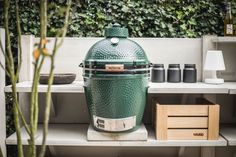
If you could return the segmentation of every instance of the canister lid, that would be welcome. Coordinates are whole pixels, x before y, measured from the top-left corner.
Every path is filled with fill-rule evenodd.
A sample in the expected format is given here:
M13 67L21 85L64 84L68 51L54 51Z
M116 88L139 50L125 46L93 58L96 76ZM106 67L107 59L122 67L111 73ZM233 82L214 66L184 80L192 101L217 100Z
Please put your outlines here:
M153 64L153 68L164 68L164 64Z
M187 68L195 68L197 66L194 64L185 64L184 67Z
M169 64L169 68L180 68L180 64Z
M105 29L105 37L114 37L127 38L129 34L128 33L128 29L124 27L121 27L121 25L117 23L113 24L113 26Z

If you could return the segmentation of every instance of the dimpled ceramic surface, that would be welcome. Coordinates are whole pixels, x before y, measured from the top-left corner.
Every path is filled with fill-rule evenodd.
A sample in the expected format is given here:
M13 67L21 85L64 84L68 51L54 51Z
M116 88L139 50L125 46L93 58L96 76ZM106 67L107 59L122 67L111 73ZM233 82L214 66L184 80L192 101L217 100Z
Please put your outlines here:
M86 98L88 107L90 113L91 119L92 124L94 124L93 119L93 115L105 118L114 119L124 118L129 117L136 116L136 125L132 129L124 130L125 131L131 131L137 129L141 123L143 115L146 102L147 89L148 87L149 71L139 74L134 73L132 74L115 73L107 74L108 73L101 74L91 73L84 71L84 78L85 86L84 84ZM100 41L91 47L84 60L84 66L92 62L98 64L117 64L132 65L135 61L135 65L150 65L146 55L144 51L138 44L133 41L126 38L127 33L125 28L122 37L122 29L116 26L116 28L112 27L112 30L106 31L107 38ZM119 42L115 44L111 42L111 38L115 38L114 37L119 39ZM112 32L119 28L118 33ZM97 130L101 130L95 126L92 126Z
M92 47L87 54L85 60L88 61L95 61L104 60L108 61L112 60L117 61L131 61L129 62L138 61L148 61L146 54L145 54L143 49L136 43L133 41L126 38L119 38L119 40L118 44L114 44L114 45L111 43L110 38L107 38L103 40L98 42L93 46Z

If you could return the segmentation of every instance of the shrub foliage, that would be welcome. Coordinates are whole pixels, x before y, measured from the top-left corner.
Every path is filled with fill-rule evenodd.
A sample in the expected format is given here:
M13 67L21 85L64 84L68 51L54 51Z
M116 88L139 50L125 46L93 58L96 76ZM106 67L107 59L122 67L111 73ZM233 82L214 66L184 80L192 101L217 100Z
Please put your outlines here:
M74 1L72 9L73 13L67 36L75 36L73 37L103 36L104 28L112 23L117 22L129 29L130 35L132 37L188 37L192 38L196 37L200 37L205 34L210 34L223 35L223 20L225 12L225 1L213 0L165 0L150 0L146 1L140 0L121 0L117 1L109 0L78 0ZM20 8L23 33L30 34L38 35L40 27L39 24L39 1L22 1ZM49 16L48 31L48 36L54 36L58 30L63 23L63 18L61 13L64 12L65 0L50 0L48 11ZM15 30L15 17L11 15L11 29L13 32L13 37ZM236 1L232 0L233 12L236 18ZM14 5L10 11L14 12Z

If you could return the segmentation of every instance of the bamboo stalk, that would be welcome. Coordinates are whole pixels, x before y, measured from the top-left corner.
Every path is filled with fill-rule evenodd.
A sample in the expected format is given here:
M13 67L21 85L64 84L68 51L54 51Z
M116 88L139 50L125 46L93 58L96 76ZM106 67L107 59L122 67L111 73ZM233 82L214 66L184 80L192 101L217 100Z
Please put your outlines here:
M37 131L38 119L38 86L40 70L41 70L44 61L44 57L39 61L38 59L35 64L34 69L33 83L31 91L30 110L30 115L31 131L30 142L30 146L28 155L29 157L36 156L36 152L35 139L35 135Z
M66 10L66 14L64 23L64 27L62 29L62 35L58 34L55 40L54 45L53 52L51 56L50 55L51 63L51 64L49 76L48 87L46 97L46 103L44 119L43 128L43 137L41 149L39 155L39 157L44 157L45 153L46 145L46 141L48 130L48 126L50 114L51 102L51 86L53 82L54 77L54 73L55 57L56 54L58 49L62 44L67 31L69 20L70 10L71 4L71 0L68 0L68 4ZM61 36L61 39L58 44L58 37ZM61 33L60 31L59 33Z
M0 63L0 67L5 71L5 68L2 63Z
M36 93L35 97L35 101L34 114L34 123L35 129L37 132L38 118L38 114L39 110L38 103L38 84L40 77L40 72L42 68L45 58L45 56L43 56L41 62L40 60L39 66L36 73L37 74L36 77L36 84L37 84L35 88Z
M5 51L4 51L1 39L0 37L0 43L1 51L5 57L6 61L6 65L10 64L10 61L8 56L6 54L5 56ZM8 76L10 77L10 73L9 70L10 72L10 67L7 66L5 70L6 71Z
M16 106L17 104L14 103L13 111L14 113L14 117L16 132L17 136L17 140L18 154L19 157L24 157L23 150L21 135L21 131L19 130L21 130L19 118L19 113ZM12 87L12 92L14 96L13 97L14 102L17 102L18 101L17 96L16 88L16 84L13 84Z
M35 67L34 72L33 82L31 94L30 103L30 127L31 125L30 129L31 135L30 133L29 146L28 157L31 157L34 151L35 147L35 138L34 140L35 135L34 126L33 128L34 121L33 116L34 118L34 104L36 91L35 90L36 87L34 86L37 86L35 82L36 82L36 75L35 77L36 73L37 65L39 63L35 63Z
M22 47L21 42L22 44L21 39L21 33L22 35L21 31L20 22L19 7L18 4L18 0L15 0L16 12L16 20L17 18L16 22L17 26L18 42L18 54L19 52L18 57L18 64L16 73L16 77L15 82L19 81L18 80L21 67L22 63Z
M31 105L30 109L31 113L30 118L31 127L30 148L28 155L31 157L36 157L36 151L35 140L34 138L37 131L38 119L38 85L40 73L44 60L44 55L41 60L42 61L36 60L34 71L33 83L31 97ZM45 0L41 0L40 5L40 34L41 38L40 39L40 43L38 47L38 48L41 54L42 52L42 41L46 39L47 21L47 1Z
M14 64L13 57L11 49L10 33L9 28L9 19L8 15L9 7L9 2L8 0L4 0L4 25L6 33L6 55L8 59L7 60L7 65L9 72L12 85L13 99L14 119L15 129L16 127L17 140L18 156L20 157L24 157L23 150L21 135L20 128L19 116L18 113L17 106L16 106L18 101L17 98L16 85L15 81Z
M2 154L1 146L0 148L0 157L3 157L3 152Z
M15 81L14 79L15 85L18 81L19 75L22 63L22 53L21 36L22 32L21 34L20 20L19 11L18 0L15 0L16 13L17 23L16 21L17 25L18 42L18 48L19 52L18 57L19 58L18 63L17 70L15 74ZM23 125L25 128L28 134L30 134L30 130L28 124L26 122L25 117L24 117L19 104L18 100L17 98L16 104L17 104L16 106L19 113L19 115L23 123Z
M4 10L5 8L4 15L4 25L6 33L6 54L9 59L9 64L10 64L9 66L14 73L14 64L12 52L11 47L10 35L9 26L9 18L8 16L9 12L8 14L9 8L9 2L8 0L4 0Z
M41 8L40 11L41 9L40 14L40 20L41 24L40 26L41 30L40 28L41 41L43 40L41 39L46 39L47 31L47 1L45 0L41 0L40 7ZM41 47L41 42L40 45Z

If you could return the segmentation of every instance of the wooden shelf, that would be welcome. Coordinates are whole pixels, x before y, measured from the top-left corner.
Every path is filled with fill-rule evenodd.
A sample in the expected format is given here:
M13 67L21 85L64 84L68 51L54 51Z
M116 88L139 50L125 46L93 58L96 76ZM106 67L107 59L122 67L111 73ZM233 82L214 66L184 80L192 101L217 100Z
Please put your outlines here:
M161 140L156 140L155 136L154 131L150 126L147 127L148 133L148 140L146 141L102 141L104 142L98 141L87 141L87 134L88 124L52 124L49 126L49 130L47 138L47 145L52 146L117 146L121 147L126 146L144 147L161 146L173 146L177 147L182 146L226 146L227 144L226 140L222 137L220 136L219 140L165 140L167 141ZM40 145L42 141L42 126L40 125L38 129L38 132L36 136L36 145ZM16 145L17 143L16 136L15 132L14 134L7 138L6 143L8 145ZM22 128L22 139L23 145L28 145L28 136L24 128Z
M212 42L219 43L236 43L236 37L216 37L212 39Z
M196 83L149 83L149 86L148 93L196 93L209 94L207 93L218 94L236 94L236 82L227 82L223 84L219 85L215 85L207 84L200 82ZM71 84L61 85L52 85L52 93L82 93L84 92L83 83L82 81L77 81ZM17 84L17 92L31 92L32 83L30 82L22 82ZM41 85L39 84L38 90L43 93L47 91L47 85ZM5 88L5 92L11 92L11 86L6 86Z
M225 139L226 139L229 146L236 146L236 126L223 126L222 128L221 126L220 133Z

